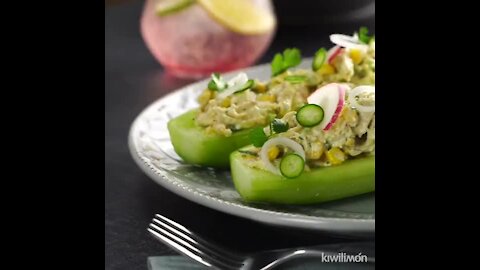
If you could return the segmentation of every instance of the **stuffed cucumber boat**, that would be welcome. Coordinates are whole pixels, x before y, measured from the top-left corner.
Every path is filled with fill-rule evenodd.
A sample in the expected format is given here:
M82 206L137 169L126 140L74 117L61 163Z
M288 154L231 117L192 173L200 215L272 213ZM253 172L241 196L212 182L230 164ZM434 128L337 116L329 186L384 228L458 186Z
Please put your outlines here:
M187 163L216 167L229 167L229 154L240 147L250 144L249 133L254 127L263 127L276 117L281 117L290 111L301 107L310 93L317 86L316 82L311 83L291 84L279 78L276 82L264 83L247 78L244 72L231 79L237 83L225 83L232 86L223 91L215 90L216 86L208 88L202 93L198 99L200 107L171 120L168 124L168 128L173 146L178 155ZM312 79L317 78L313 72L299 71L294 74L305 74ZM221 79L220 75L213 75L213 77Z
M282 53L276 54L271 64L272 77L268 81L264 82L249 77L244 73L239 73L227 82L220 74L212 74L211 79L204 90L198 98L199 108L187 112L171 120L168 124L168 128L173 146L178 155L187 163L215 167L226 167L230 166L229 157L232 152L251 143L255 128L264 127L276 119L281 119L289 113L298 110L308 103L307 99L318 88L332 82L344 82L354 86L368 84L374 84L375 79L374 64L374 41L368 43L363 46L349 49L338 45L328 51L323 48L319 49L315 56L311 69L302 69L290 70L301 62L301 55L298 49L287 49Z
M348 84L333 83L320 88L307 99L309 103L298 110L287 113L283 118L276 120L276 126L283 125L283 129L266 128L257 130L255 145L245 147L231 153L231 164L232 178L236 188L245 201L269 202L291 204L307 204L334 200L375 191L375 86L365 85L354 87Z

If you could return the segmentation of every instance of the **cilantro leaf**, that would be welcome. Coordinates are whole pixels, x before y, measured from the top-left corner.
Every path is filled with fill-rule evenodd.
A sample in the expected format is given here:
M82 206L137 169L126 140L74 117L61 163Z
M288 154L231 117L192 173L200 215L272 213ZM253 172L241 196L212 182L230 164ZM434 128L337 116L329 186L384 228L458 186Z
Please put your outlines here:
M274 57L271 63L271 66L272 76L275 76L282 73L288 69L289 68L294 67L300 64L302 59L300 50L296 48L289 48L284 50L283 54L277 53Z
M301 56L300 50L296 48L292 48L290 49L286 49L283 54L284 61L284 65L288 68L296 66L300 64L302 59Z
M369 43L373 38L374 40L374 36L369 36L368 33L369 31L367 27L360 27L358 34L358 38L362 43L369 44Z
M256 147L262 147L264 143L268 140L268 138L261 127L257 127L257 128L252 129L249 134L249 138L252 144Z
M274 119L271 123L271 127L274 132L277 133L281 133L286 131L290 128L289 127L288 123L280 119Z
M280 53L276 53L272 61L271 66L272 76L274 76L283 72L283 57Z
M208 84L208 89L212 90L213 91L217 91L219 90L216 84L213 80L210 80Z

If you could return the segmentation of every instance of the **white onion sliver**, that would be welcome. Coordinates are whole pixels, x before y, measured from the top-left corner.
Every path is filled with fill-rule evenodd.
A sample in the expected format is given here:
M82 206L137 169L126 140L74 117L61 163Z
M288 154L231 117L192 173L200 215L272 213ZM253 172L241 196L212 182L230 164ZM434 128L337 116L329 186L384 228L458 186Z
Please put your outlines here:
M352 48L359 49L363 51L367 51L368 49L368 45L362 43L356 38L351 36L340 34L331 34L330 37L331 42L339 46L347 48Z
M239 84L243 85L244 84L248 81L248 77L244 72L240 73L236 76L230 80L229 80L227 84L229 88L230 87Z
M221 92L217 96L218 99L223 99L229 96L234 93L240 89L242 85L238 84L240 85L233 85L233 86L226 89Z
M264 143L260 152L260 157L262 161L265 165L265 168L275 174L281 175L280 169L273 165L268 156L268 150L272 147L277 145L287 147L294 151L294 153L300 155L305 161L305 152L302 146L298 143L291 139L283 137L277 137L270 139Z
M364 85L363 86L359 86L355 88L350 91L348 99L350 103L350 105L358 110L358 111L363 112L375 112L375 105L371 106L366 106L359 104L355 97L362 93L367 92L371 92L375 93L375 86Z
M221 77L220 75L218 79L213 73L211 76L213 81L214 81L218 88L221 89L225 88L225 83Z
M227 88L219 93L217 96L218 99L223 99L239 90L248 80L247 74L243 73L239 73L239 74L230 80L229 80L227 84Z

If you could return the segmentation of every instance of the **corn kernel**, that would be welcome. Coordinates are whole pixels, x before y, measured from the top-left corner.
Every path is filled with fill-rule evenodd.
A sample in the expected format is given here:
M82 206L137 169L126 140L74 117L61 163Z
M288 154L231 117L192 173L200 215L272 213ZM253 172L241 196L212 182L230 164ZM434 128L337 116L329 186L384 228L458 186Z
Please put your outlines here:
M308 154L308 157L311 159L315 160L320 158L323 153L324 149L323 150L323 145L319 142L315 142L311 144L311 149Z
M278 147L274 146L272 147L268 150L268 156L270 160L273 160L277 158L280 152L280 149Z
M336 165L340 164L344 162L346 158L345 154L337 147L334 147L327 151L326 155L328 160L332 165Z
M212 96L212 91L208 89L206 89L206 90L202 92L202 94L198 97L198 101L201 106L202 107L206 105L208 103Z
M257 99L259 101L265 101L274 102L276 101L276 97L274 95L262 94L264 95L259 95Z
M259 93L265 93L267 89L266 85L257 81L256 82L254 88L255 91Z
M334 74L335 72L335 68L331 65L327 63L325 63L325 64L321 66L321 67L318 71L319 74L322 75L327 75Z
M353 138L349 138L349 140L348 138L345 144L347 146L354 146L355 140Z
M350 57L355 64L360 64L363 58L363 54L360 50L356 49L352 49L349 54L350 56Z
M346 121L348 123L357 123L358 119L358 116L355 110L350 110L351 109L347 110L343 110L342 116Z
M224 98L220 104L222 107L226 107L225 108L230 106L231 104L231 99L230 97L226 97L225 100Z

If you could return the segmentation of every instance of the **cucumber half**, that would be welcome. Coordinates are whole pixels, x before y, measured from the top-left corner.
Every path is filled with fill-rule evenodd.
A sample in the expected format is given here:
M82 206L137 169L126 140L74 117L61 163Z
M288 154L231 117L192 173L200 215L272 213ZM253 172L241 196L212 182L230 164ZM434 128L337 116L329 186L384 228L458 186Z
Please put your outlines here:
M293 178L287 178L281 175L277 175L263 169L251 167L252 159L258 158L251 155L245 154L252 150L254 146L247 146L231 154L230 160L232 179L237 190L244 200L250 202L264 202L284 204L311 204L335 200L371 192L375 191L375 157L371 156L353 159L336 166L316 168L309 171L305 171L297 177Z
M215 167L229 167L229 157L230 153L246 145L251 144L248 135L251 129L247 129L235 132L229 137L213 134L207 134L204 129L196 124L195 119L198 113L197 108L179 116L173 119L168 122L168 128L170 135L171 141L177 154L187 163Z

